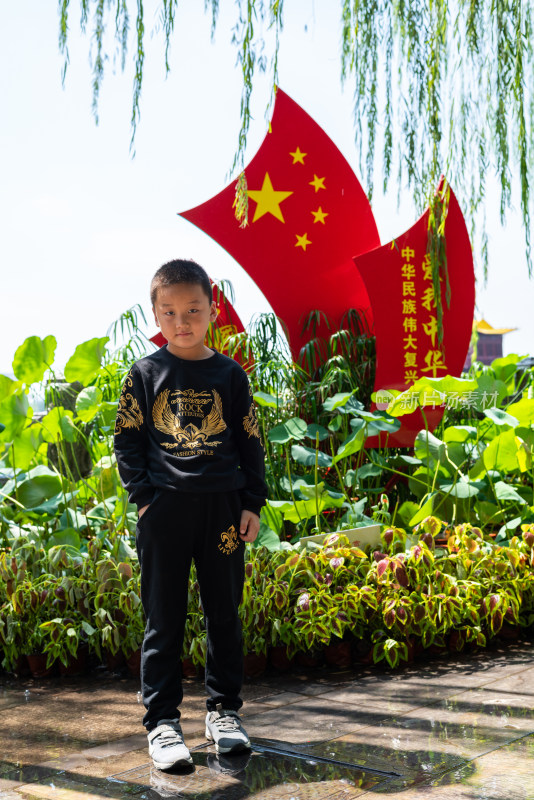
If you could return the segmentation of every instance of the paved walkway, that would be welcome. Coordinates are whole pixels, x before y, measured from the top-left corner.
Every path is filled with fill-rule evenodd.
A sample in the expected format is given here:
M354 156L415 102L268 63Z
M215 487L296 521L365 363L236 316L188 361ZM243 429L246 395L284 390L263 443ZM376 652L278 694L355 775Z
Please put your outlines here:
M187 772L168 774L152 768L141 723L143 710L136 681L99 670L86 677L18 681L0 675L0 800L99 800L103 798L188 798L192 800L309 800L348 800L352 798L404 800L534 800L534 696L533 645L525 643L480 654L418 664L390 673L370 668L339 672L323 670L287 674L272 673L245 685L243 716L254 746L251 755L218 758L203 736L204 705L202 684L187 680L182 722L187 743L193 749L194 767Z

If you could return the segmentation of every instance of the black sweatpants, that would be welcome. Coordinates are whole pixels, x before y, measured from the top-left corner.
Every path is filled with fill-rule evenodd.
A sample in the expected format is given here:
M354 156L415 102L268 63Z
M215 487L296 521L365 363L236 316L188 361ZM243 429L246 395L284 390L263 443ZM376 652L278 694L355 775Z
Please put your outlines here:
M240 696L243 677L243 659L241 625L238 612L244 581L244 542L238 537L242 503L237 492L187 493L158 490L154 499L138 522L136 540L141 572L141 596L146 619L146 626L141 659L141 677L143 701L147 710L142 722L149 731L162 719L180 718L179 706L183 697L181 669L181 659L188 600L188 585L191 561L195 562L207 634L207 651L205 677L208 710L214 710L219 703L224 708L238 710L242 704Z

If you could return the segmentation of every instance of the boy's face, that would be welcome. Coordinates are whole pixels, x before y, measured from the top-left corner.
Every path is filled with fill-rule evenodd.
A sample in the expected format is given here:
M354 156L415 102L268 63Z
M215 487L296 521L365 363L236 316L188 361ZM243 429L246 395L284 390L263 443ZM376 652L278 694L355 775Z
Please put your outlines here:
M182 283L159 288L157 292L156 302L153 308L155 320L168 344L168 349L172 354L184 359L191 360L203 359L212 355L212 351L205 347L204 340L210 322L215 320L217 315L215 302L210 303L200 284L186 284Z

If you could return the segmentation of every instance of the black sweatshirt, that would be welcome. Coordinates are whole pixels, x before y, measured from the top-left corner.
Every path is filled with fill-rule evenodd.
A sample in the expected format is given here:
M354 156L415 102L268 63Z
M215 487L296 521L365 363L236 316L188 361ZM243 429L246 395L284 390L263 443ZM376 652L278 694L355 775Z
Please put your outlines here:
M115 428L115 450L119 472L130 499L140 508L151 503L157 488L185 492L215 492L239 490L243 508L258 514L268 493L264 479L264 453L251 391L246 373L235 361L219 353L202 360L185 360L172 355L165 346L158 351L136 362L125 380L120 398Z

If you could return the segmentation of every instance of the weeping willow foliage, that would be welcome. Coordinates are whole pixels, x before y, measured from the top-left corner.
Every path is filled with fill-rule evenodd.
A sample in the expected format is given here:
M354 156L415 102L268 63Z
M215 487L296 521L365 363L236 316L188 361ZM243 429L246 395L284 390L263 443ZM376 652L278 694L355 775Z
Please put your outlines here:
M519 191L529 273L533 272L530 250L530 181L534 166L532 143L534 113L533 0L339 0L341 33L340 62L342 83L353 92L355 133L361 177L372 195L378 158L384 191L394 179L399 193L408 187L419 210L430 203L435 234L439 228L435 191L442 173L447 175L471 221L484 216L484 203L489 177L498 176L501 220L512 203L512 188ZM98 120L98 98L104 74L106 47L118 49L125 67L129 43L134 38L134 74L132 112L132 143L138 123L145 56L145 12L143 0L59 0L59 47L64 56L64 75L68 65L68 33L74 5L80 8L77 23L92 39L93 113ZM258 70L271 72L273 91L278 79L278 61L283 23L283 0L235 0L235 23L233 39L242 76L241 123L233 166L241 170L250 122L251 95ZM169 53L177 22L178 0L160 0L158 29L162 37L165 66L169 70ZM212 35L218 22L219 0L186 0L196 4L210 20ZM487 269L487 240L484 221L478 226L479 253ZM238 202L237 210L242 220L247 211Z

